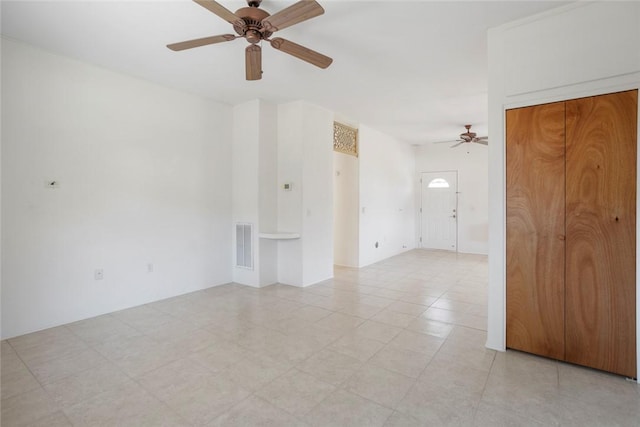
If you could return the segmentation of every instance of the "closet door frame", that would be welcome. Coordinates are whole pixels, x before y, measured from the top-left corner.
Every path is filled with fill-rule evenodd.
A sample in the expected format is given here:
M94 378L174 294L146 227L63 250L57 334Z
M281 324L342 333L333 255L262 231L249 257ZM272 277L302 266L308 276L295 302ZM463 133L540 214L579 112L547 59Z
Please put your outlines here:
M501 229L499 235L489 242L490 250L499 242L500 251L494 259L489 259L490 269L490 280L498 280L499 287L489 291L489 327L487 347L499 351L506 351L506 195L506 111L510 109L526 107L618 92L630 90L640 90L640 73L635 77L623 77L611 79L606 82L598 81L564 87L542 90L538 92L525 94L509 97L507 101L502 103L502 111L499 121L492 120L490 113L490 126L499 125L499 138L493 138L494 144L500 152L497 156L490 153L489 167L492 167L492 158L500 159L498 163L501 178L500 182L501 194L497 199L490 197L490 206L497 208L496 202L500 201ZM636 341L637 372L640 372L640 249L640 202L640 105L638 111L638 133L636 166L637 170L636 191Z

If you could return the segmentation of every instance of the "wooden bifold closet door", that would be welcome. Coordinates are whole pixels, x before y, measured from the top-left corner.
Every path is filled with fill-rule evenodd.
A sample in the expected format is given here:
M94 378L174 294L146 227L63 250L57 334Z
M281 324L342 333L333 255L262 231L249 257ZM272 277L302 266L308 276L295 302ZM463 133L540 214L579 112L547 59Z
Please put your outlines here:
M506 114L507 134L506 154L507 180L507 347L636 378L636 246L636 164L638 92L636 90L511 110Z
M564 359L564 282L565 250L564 243L565 223L565 135L564 128L565 108L564 103L555 103L507 111L506 121L507 137L506 167L507 171L507 253L507 347L558 359Z
M633 377L636 370L636 276L635 264L636 260L636 196L637 90L566 101L566 235L566 308L565 359L571 362Z

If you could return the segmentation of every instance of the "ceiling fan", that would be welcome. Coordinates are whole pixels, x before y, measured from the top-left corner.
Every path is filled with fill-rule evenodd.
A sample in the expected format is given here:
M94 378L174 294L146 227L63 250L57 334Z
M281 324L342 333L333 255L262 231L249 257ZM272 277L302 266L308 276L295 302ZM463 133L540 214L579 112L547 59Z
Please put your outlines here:
M477 137L476 133L470 131L472 125L468 124L464 126L466 128L466 132L460 134L460 139L456 140L457 143L449 148L454 148L459 146L465 143L477 143L483 145L488 145L488 136L481 137ZM434 142L437 144L444 143L449 143L452 141L442 141L438 142Z
M238 38L245 38L250 45L245 49L246 80L260 80L262 76L262 58L261 47L257 44L264 40L269 42L272 47L323 69L327 68L333 62L332 58L280 37L270 38L273 33L288 27L323 14L325 10L314 0L302 0L272 15L259 7L262 0L247 0L248 7L239 8L235 13L230 11L214 0L193 0L198 4L232 24L237 35L231 34L225 34L195 39L167 45L170 50L177 51L218 43L232 41Z

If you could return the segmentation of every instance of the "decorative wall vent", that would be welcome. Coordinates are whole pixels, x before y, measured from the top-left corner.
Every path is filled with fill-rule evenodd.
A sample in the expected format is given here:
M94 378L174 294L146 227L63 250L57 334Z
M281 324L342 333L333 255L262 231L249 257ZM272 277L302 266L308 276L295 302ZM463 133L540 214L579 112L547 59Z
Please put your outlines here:
M334 122L334 133L333 146L335 151L355 156L358 157L358 130L338 122Z
M252 244L252 224L248 223L236 223L236 267L251 269L253 269Z

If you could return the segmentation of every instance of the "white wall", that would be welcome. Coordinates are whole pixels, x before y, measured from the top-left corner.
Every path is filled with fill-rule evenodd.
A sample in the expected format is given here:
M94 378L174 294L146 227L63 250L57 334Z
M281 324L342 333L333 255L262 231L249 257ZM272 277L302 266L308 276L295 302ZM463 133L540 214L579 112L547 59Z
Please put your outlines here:
M302 103L303 110L302 135L303 149L302 194L303 224L302 233L303 255L303 286L310 285L333 277L333 175L333 112L311 104Z
M451 144L433 144L415 147L416 172L419 180L420 174L424 172L458 170L458 251L465 253L488 254L488 147L477 144L467 144L454 148L450 148ZM421 217L418 215L416 228L420 237ZM417 191L418 195L418 211L420 206L420 186ZM417 186L421 185L418 181Z
M504 121L505 109L632 89L640 88L640 2L606 2L602 3L580 2L490 30L489 35L489 119L491 142L489 149L490 215L488 347L500 350L505 350L505 188ZM640 365L640 316L636 316L638 323L638 365ZM637 313L640 313L640 288L637 292L638 304ZM637 231L640 243L640 226Z
M303 135L301 125L303 118L303 113L298 102L278 105L278 183L279 187L278 196L278 231L301 233L303 228L302 221L302 194L303 188L302 177ZM280 283L302 286L302 239L278 241L278 279ZM286 183L291 185L291 191L285 191L281 188Z
M282 283L298 286L304 286L324 280L333 276L333 249L332 240L333 220L332 147L333 125L333 113L322 108L303 102L294 102L278 106L278 183L280 188L278 194L278 231L301 233L301 239L278 241L278 279ZM291 183L292 191L285 191L281 188L284 183Z
M260 281L259 272L260 249L258 245L259 219L259 156L260 131L259 127L260 101L256 99L233 107L232 156L232 171L231 180L226 180L225 184L232 187L232 209L233 225L229 230L232 236L233 276L233 281L242 284L257 287ZM252 245L253 253L253 268L236 267L236 251L235 228L236 223L249 223L253 225Z
M278 229L278 164L277 133L278 129L277 112L277 106L260 100L259 126L260 135L259 146L259 181L258 185L259 209L259 232L272 232ZM259 249L260 287L278 282L278 241L265 239L259 239Z
M359 267L365 266L408 250L415 248L415 164L413 147L364 125L360 125L359 130L360 207L359 230ZM374 246L378 241L378 248Z
M233 223L249 223L253 225L252 247L253 251L253 267L249 269L242 267L236 267L236 251L235 228L229 231L233 234L232 250L233 262L233 280L238 283L256 287L265 286L277 282L277 242L259 238L259 233L275 231L277 227L277 106L256 99L234 106L233 111L233 125L232 174L231 178Z
M231 172L231 109L225 106L3 39L2 51L2 338L6 338L231 281L231 193L229 183ZM94 281L94 269L104 268L104 280ZM46 179L60 182L58 189L45 189ZM155 271L146 271L151 262Z
M334 151L333 158L334 175L333 179L334 191L334 208L333 212L334 222L333 238L334 242L334 264L349 267L358 267L359 263L358 253L359 241L359 186L359 174L358 157Z

